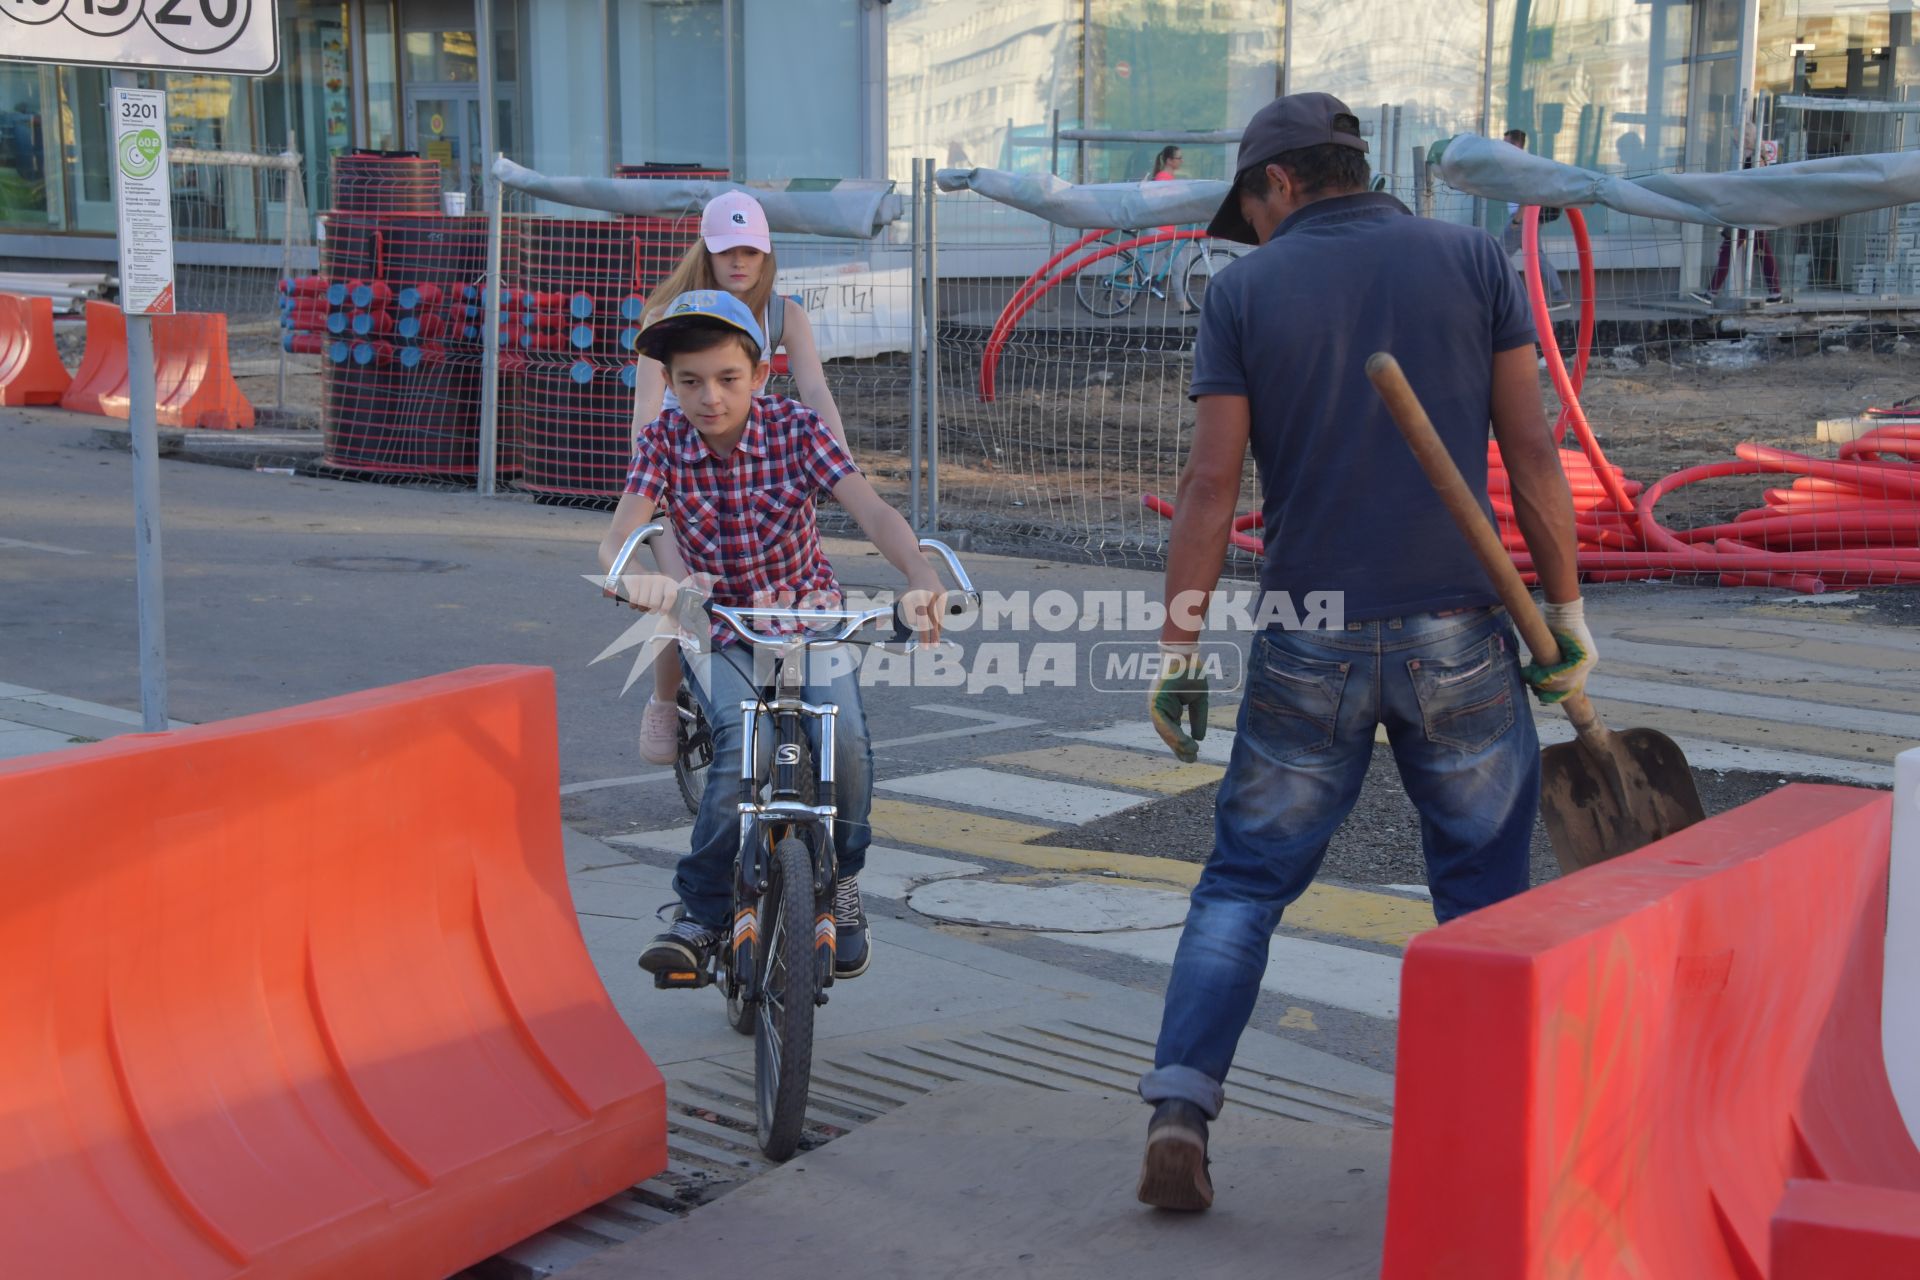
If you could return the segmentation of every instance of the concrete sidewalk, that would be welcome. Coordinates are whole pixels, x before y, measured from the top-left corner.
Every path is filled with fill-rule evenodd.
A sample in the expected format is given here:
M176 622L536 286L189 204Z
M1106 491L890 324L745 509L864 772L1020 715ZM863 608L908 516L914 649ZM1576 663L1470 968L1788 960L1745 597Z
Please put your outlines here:
M18 685L0 683L0 761L76 746L142 730L143 721L140 713ZM169 720L170 728L185 728L185 722Z
M990 1179L991 1168L959 1162L943 1133L963 1122L979 1138L968 1159L993 1165L1021 1145L1033 1152L1032 1124L1055 1125L1053 1159L1020 1158L1026 1178L1051 1178L1072 1191L1060 1208L1078 1215L1066 1238L1104 1236L1106 1220L1121 1207L1136 1220L1132 1183L1148 1112L1131 1094L1140 1072L1150 1064L1161 1001L1156 996L967 940L967 929L930 928L877 914L873 921L876 961L870 974L835 987L818 1015L807 1147L824 1157L830 1144L898 1111L876 1141L903 1187L932 1179L956 1194L968 1178ZM654 912L673 899L670 870L633 862L621 850L570 831L566 850L581 930L614 1003L668 1080L671 1166L666 1177L555 1227L475 1270L485 1276L537 1276L573 1267L774 1169L753 1142L752 1041L731 1031L716 992L658 992L634 963L642 946L660 927ZM1392 1077L1267 1033L1248 1031L1229 1085L1230 1108L1220 1124L1222 1151L1295 1147L1290 1126L1330 1132L1305 1148L1317 1153L1310 1168L1296 1159L1270 1169L1250 1158L1220 1189L1252 1223L1290 1187L1340 1183L1362 1164L1383 1177L1386 1127L1390 1124ZM868 879L890 899L925 874L913 863L875 854ZM955 1209L948 1244L991 1226L997 1211ZM956 1087L984 1087L996 1092L986 1110L947 1096ZM887 1236L891 1248L917 1233L913 1216L896 1216ZM874 1156L854 1153L835 1166L857 1181ZM840 1257L862 1258L860 1237L842 1238L827 1221ZM926 1207L954 1203L925 1182ZM1378 1250L1378 1222L1353 1248ZM634 1255L653 1266L645 1240ZM1033 1099L1084 1095L1071 1103ZM1363 1270L1314 1272L1315 1275L1365 1274ZM781 1173L791 1184L801 1162Z

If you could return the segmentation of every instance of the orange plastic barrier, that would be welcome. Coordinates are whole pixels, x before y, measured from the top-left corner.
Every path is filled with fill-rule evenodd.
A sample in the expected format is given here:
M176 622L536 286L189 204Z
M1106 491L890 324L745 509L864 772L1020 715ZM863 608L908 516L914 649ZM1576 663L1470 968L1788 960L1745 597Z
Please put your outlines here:
M1920 1274L1920 1193L1861 1186L1795 1180L1790 1185L1773 1222L1770 1280L1911 1280Z
M0 1256L17 1276L437 1280L665 1168L665 1092L660 1076L610 1005L579 934L563 869L553 679L547 670L492 666L163 735L138 735L0 766L0 883Z
M1793 785L1635 853L1544 886L1415 938L1404 964L1384 1280L1536 1280L1570 1276L1750 1280L1867 1275L1836 1265L1789 1272L1770 1263L1770 1230L1802 1247L1804 1200L1784 1196L1791 1178L1903 1192L1920 1191L1920 1159L1890 1092L1879 1029L1891 807L1889 795L1842 787ZM1869 1219L1887 1210L1832 1184L1816 1209L1826 1238L1861 1235L1858 1221L1835 1220L1832 1203Z
M231 375L225 315L214 313L180 313L154 317L152 327L156 369L157 422L162 426L219 429L251 428L255 423L255 410ZM80 369L60 403L69 410L123 419L129 418L128 358L124 315L116 305L89 301L87 308L87 336Z
M254 408L234 380L230 367L226 315L218 313L181 313L154 318L153 330L160 425L217 429L251 428L255 423Z
M85 311L85 342L80 365L59 403L69 411L124 418L128 418L128 360L124 314L117 304L88 300Z
M58 355L54 338L51 300L0 293L0 406L57 405L71 380Z

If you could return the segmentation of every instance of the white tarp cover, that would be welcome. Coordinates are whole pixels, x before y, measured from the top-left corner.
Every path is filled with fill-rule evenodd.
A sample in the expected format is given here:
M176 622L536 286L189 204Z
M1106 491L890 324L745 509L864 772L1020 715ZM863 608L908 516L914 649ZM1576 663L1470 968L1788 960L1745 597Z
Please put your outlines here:
M1181 180L1075 185L1049 174L1016 173L994 169L939 169L935 181L943 191L971 190L991 200L1031 213L1059 226L1083 230L1150 227L1210 222L1231 185L1222 180Z
M1441 145L1436 158L1440 177L1457 190L1497 201L1555 207L1597 204L1633 216L1714 226L1774 229L1920 201L1920 152L1825 158L1721 173L1655 174L1631 178L1603 174L1532 155L1507 143L1475 135L1459 135Z
M673 217L696 215L708 201L725 192L739 190L752 195L765 209L771 231L784 234L804 234L869 241L905 214L905 203L886 183L845 182L828 191L788 191L713 179L549 177L500 157L493 168L494 176L505 186L543 200L585 209L630 216Z
M1503 202L1559 207L1598 204L1633 216L1726 227L1777 228L1920 201L1920 152L1827 158L1724 173L1647 175L1635 178L1607 175L1534 156L1504 142L1473 135L1460 135L1433 149L1440 178L1459 191ZM1218 179L1076 185L1051 175L976 168L939 170L935 180L944 191L970 190L1063 227L1079 229L1140 228L1210 221L1231 185Z

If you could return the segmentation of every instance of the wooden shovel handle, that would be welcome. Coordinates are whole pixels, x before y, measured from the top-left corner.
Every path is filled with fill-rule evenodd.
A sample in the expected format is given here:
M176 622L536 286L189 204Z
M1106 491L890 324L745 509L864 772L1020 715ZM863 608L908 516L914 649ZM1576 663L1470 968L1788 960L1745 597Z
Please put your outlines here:
M1542 614L1485 513L1473 495L1395 359L1385 352L1371 356L1365 370L1426 476L1475 553L1512 618L1534 661L1550 668L1560 662L1560 650ZM1567 698L1561 703L1582 738L1607 732L1583 691Z

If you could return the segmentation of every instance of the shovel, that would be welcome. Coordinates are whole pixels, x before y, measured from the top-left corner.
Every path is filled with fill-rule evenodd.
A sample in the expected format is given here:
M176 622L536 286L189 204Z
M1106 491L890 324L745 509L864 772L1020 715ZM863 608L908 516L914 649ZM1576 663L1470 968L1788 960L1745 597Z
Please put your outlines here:
M1576 731L1576 741L1543 749L1541 807L1553 851L1563 871L1569 873L1644 846L1702 820L1704 814L1691 771L1679 747L1666 735L1647 727L1611 732L1582 690L1560 702ZM1366 371L1426 475L1483 566L1536 663L1550 667L1561 661L1558 645L1487 516L1468 488L1393 356L1381 352L1369 358Z

